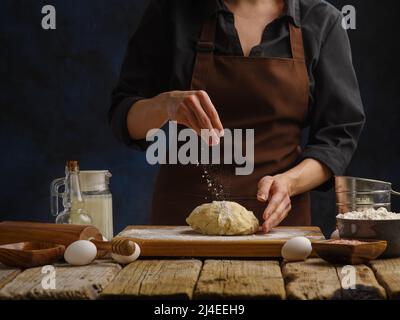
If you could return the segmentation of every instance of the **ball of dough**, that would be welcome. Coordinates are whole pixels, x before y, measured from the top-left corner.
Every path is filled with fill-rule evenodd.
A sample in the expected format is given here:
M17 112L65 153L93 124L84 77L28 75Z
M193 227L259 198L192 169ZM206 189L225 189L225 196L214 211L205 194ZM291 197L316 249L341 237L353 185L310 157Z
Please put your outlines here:
M256 233L259 229L259 222L252 212L235 202L223 201L214 201L211 203L206 203L195 208L186 220L187 223L197 232L208 235L247 235Z

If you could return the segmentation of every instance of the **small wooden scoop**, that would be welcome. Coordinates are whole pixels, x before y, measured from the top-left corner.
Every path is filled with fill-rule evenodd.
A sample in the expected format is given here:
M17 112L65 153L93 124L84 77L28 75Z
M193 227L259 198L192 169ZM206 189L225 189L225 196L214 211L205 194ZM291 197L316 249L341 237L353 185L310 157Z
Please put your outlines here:
M318 241L312 243L313 250L317 253L319 257L330 263L334 264L353 265L366 263L379 257L385 250L387 246L387 241L369 240L359 240L361 241L353 240L346 240L342 243L337 240L328 240L326 241Z
M58 245L42 242L21 242L19 243L0 245L0 262L7 266L21 268L29 268L51 264L62 258L65 250L65 245Z

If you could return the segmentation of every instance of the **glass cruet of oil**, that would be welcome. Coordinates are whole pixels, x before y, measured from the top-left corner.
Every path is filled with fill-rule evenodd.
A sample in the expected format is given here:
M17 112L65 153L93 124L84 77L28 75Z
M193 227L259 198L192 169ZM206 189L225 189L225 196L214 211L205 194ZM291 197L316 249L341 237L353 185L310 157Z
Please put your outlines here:
M79 175L79 169L78 162L72 160L67 162L65 169L65 178L57 179L52 182L51 187L51 210L54 216L56 214L56 223L63 224L75 224L92 225L92 219L85 209L85 205L80 186ZM61 213L58 210L58 199L61 195L64 209ZM65 189L63 193L59 193L59 188L63 185Z

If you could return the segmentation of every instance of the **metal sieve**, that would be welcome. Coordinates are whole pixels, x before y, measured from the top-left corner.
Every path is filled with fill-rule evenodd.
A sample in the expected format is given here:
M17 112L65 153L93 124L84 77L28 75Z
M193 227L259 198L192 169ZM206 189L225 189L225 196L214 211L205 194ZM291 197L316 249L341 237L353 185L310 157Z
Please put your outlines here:
M342 176L335 176L336 205L338 214L354 211L359 211L365 209L372 208L376 209L383 207L390 211L391 209L391 196L392 194L400 196L400 193L393 190L391 183L382 181L354 177Z

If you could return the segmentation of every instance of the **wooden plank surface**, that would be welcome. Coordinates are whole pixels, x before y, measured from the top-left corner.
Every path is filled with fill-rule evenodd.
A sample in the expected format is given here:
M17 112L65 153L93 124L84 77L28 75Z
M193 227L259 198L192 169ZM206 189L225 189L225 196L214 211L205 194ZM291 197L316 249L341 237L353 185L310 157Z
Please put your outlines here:
M21 271L21 270L14 268L7 267L0 263L0 289L5 286L5 285L16 277Z
M320 300L341 299L341 285L335 267L327 263L321 259L309 259L304 262L299 262L283 263L282 268L282 272L286 287L286 294L288 299L305 300Z
M124 268L117 276L114 280L102 293L102 297L109 298L125 297L138 298L170 298L191 299L199 275L201 270L202 264L201 260L137 260Z
M278 261L220 260L205 260L195 291L195 299L209 299L211 298L218 299L224 298L229 299L241 298L250 299L285 299L285 287Z
M141 246L141 255L147 257L239 257L281 257L281 248L288 239L299 236L305 236L312 240L322 240L325 238L318 227L282 227L274 228L270 233L266 234L260 232L254 235L238 236L209 236L197 233L187 226L129 226L117 236L122 237L128 237Z
M64 264L56 264L56 289L46 289L40 284L46 275L42 273L42 268L34 268L23 271L5 267L0 265L0 299L97 299L102 289L101 298L171 298L198 299L219 298L233 299L237 298L252 299L308 299L312 300L327 299L400 299L400 259L379 260L370 262L370 267L363 265L354 266L356 283L355 289L347 289L345 276L349 275L339 266L333 266L320 259L309 259L304 262L282 263L280 267L279 261L255 260L207 260L203 263L199 260L138 260L125 267L122 271L120 266L108 261L97 261L90 266L75 267Z
M28 269L19 274L15 279L4 286L0 291L0 298L3 299L96 299L101 291L118 273L122 269L119 265L111 262L97 261L87 266L72 266L65 264L59 264L55 266L55 288L44 288L42 282L46 276L50 276L50 273L42 273L42 267ZM50 282L45 281L48 285Z
M378 260L370 262L372 268L378 281L386 290L389 299L393 299L400 300L400 258L395 258L397 259Z
M387 297L385 290L378 282L375 277L374 272L370 268L365 265L357 265L353 266L337 266L336 269L341 283L342 289L342 299L347 300L373 300L386 299ZM353 283L352 275L355 275L355 283Z

